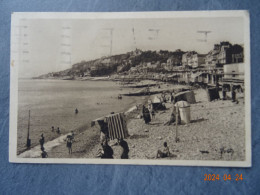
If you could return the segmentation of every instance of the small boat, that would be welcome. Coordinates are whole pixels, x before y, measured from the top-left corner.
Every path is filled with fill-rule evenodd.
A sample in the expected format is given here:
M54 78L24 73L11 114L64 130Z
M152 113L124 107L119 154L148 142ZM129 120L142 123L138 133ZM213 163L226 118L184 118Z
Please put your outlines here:
M131 92L124 94L121 95L128 96L142 96L151 95L159 93L161 93L161 91L150 91L149 88L145 88L147 89L143 89L135 92Z

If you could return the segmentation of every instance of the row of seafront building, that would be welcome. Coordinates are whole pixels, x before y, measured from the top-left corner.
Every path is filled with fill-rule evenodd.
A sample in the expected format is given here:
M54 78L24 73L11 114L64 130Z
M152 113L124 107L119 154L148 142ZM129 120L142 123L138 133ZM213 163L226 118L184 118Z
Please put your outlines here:
M239 45L233 45L228 42L220 42L220 44L215 44L212 50L207 54L199 54L194 51L187 52L183 54L181 58L171 57L167 60L167 63L153 62L143 63L136 67L132 67L129 72L128 78L140 78L158 80L169 81L188 84L192 83L196 83L204 85L216 85L217 83L221 85L228 85L229 87L236 86L244 88L244 70L245 68L243 50L243 46ZM153 70L158 70L158 67L166 71L159 73Z

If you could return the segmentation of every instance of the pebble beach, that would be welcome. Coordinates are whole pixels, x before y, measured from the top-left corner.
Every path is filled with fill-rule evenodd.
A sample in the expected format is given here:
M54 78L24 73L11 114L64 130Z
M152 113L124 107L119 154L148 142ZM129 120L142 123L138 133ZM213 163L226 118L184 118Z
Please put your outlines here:
M241 161L245 160L245 109L243 93L237 95L238 103L231 102L231 100L217 100L209 102L207 98L207 92L203 89L194 90L196 100L196 104L191 104L190 110L191 120L190 124L178 125L177 132L178 142L175 141L176 135L176 124L167 125L163 125L170 117L172 105L169 101L166 104L166 111L157 111L155 117L149 124L145 124L143 119L140 118L141 109L132 111L128 118L128 130L130 135L126 140L130 149L129 156L130 159L155 159L158 149L163 149L163 143L167 142L171 153L170 157L164 158L164 160L211 160L234 161ZM66 142L58 144L46 150L49 158L95 158L98 151L101 147L99 141L100 132L97 125L75 135L75 140L72 147L73 153L69 154L66 146ZM114 159L120 159L121 151L121 147L117 145L116 140L112 140L108 143L114 151Z

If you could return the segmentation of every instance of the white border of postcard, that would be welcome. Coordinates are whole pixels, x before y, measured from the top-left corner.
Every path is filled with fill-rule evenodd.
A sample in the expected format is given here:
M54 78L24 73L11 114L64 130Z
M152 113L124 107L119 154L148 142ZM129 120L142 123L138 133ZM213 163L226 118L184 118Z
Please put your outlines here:
M18 158L16 154L17 148L17 125L18 103L18 67L15 62L16 62L13 51L10 56L10 99L9 140L9 161L19 163L47 163L90 164L121 164L144 165L168 165L191 166L208 166L231 167L251 167L251 105L250 70L250 66L246 66L245 71L245 127L246 131L245 138L245 161L230 161L186 160L143 160L131 159L127 160L115 159L110 160L102 159L63 159L65 158L57 159L49 158L44 159L40 158ZM250 65L250 30L249 15L248 11L244 11L186 11L176 12L178 11L170 12L122 12L114 13L116 12L106 13L85 13L75 12L59 13L53 12L49 13L39 12L40 13L32 12L25 13L19 12L13 13L12 16L11 26L15 25L22 19L68 19L116 19L120 18L124 19L145 18L186 18L190 17L195 18L226 17L243 17L244 21L244 44L245 64ZM17 49L11 44L11 51ZM11 36L11 43L14 38Z

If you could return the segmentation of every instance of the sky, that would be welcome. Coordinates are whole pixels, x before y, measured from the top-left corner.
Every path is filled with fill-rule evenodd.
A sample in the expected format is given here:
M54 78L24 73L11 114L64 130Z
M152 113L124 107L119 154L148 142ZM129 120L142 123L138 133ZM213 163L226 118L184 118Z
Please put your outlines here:
M212 50L213 46L221 41L228 41L234 44L244 44L244 28L243 17L226 17L204 18L195 18L139 19L28 19L21 22L21 25L26 27L19 30L19 77L33 77L52 72L68 69L74 64L78 62L91 60L106 56L125 53L133 50L136 48L143 50L165 50L174 51L178 49L185 51L189 51L194 50L201 54L205 54ZM196 31L212 31L206 35L208 40L203 42L199 40L205 40L205 34ZM12 39L12 44L14 44L15 39Z

